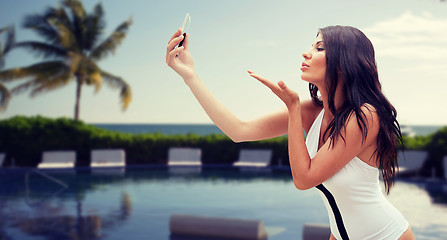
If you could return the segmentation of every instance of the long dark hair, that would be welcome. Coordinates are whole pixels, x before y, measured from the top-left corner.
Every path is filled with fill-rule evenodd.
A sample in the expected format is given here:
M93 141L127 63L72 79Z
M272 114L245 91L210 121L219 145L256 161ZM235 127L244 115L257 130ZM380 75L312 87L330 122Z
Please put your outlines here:
M346 26L329 26L319 30L323 38L327 63L326 70L325 84L327 89L329 108L334 117L323 136L324 139L330 138L332 147L336 136L340 136L344 140L342 133L347 122L352 114L355 114L359 128L361 129L363 142L366 140L367 132L367 118L361 108L367 104L374 107L380 119L380 127L377 138L377 148L372 157L376 156L381 170L387 194L393 183L393 179L395 175L395 170L398 166L397 159L397 148L399 144L402 145L402 137L399 124L396 118L397 114L395 109L383 94L381 90L381 85L379 81L373 45L367 37L359 30L355 28ZM343 93L346 98L345 104L336 110L334 101L336 89L339 81L343 81ZM309 88L312 99L318 105L322 106L323 104L318 94L318 88L313 84L309 84Z

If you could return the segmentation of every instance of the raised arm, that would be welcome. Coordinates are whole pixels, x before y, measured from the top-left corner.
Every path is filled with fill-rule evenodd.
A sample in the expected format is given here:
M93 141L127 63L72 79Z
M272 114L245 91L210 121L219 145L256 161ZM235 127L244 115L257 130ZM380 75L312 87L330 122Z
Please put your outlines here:
M182 47L174 48L183 38L180 28L171 38L167 47L166 61L168 65L182 77L189 88L202 107L213 122L229 137L235 142L261 140L279 136L287 134L288 116L288 110L284 109L266 116L256 119L248 121L243 121L227 108L216 98L199 78L195 71L192 57L189 50L189 35L187 35Z
M196 75L194 78L186 80L185 81L200 104L212 121L229 137L235 142L249 141L253 141L271 138L287 134L288 124L288 113L287 109L284 109L266 116L248 121L244 121L239 118L231 111L227 108L214 96L200 79Z
M373 107L363 106L362 110L366 118L368 133L365 140L364 139L355 114L349 117L341 137L337 135L333 146L331 146L330 140L327 140L312 159L308 152L303 133L298 129L303 129L304 123L303 109L297 93L288 88L283 81L275 84L256 74L251 74L251 76L257 79L268 87L286 104L289 113L288 130L288 139L289 159L294 183L297 188L303 190L311 188L327 180L339 171L350 161L357 156L372 166L377 164L373 156L377 146L375 145L377 136L380 126L377 114Z
M181 33L181 28L170 39L167 47L166 60L167 64L182 77L189 88L202 107L213 122L217 126L229 137L235 142L263 140L287 134L288 130L289 113L287 108L278 111L253 120L244 121L239 118L219 101L199 78L195 71L192 56L189 50L189 35L187 35L182 47L174 48L184 37ZM303 119L303 129L307 132L316 116L321 109L308 100L301 103Z

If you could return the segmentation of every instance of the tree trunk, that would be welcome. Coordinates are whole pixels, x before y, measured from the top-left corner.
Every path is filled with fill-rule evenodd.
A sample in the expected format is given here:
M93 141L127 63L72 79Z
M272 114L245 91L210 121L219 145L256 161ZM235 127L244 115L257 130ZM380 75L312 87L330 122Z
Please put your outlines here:
M77 76L76 83L76 94L75 107L74 118L75 120L79 120L79 111L80 105L81 89L83 81L81 76Z

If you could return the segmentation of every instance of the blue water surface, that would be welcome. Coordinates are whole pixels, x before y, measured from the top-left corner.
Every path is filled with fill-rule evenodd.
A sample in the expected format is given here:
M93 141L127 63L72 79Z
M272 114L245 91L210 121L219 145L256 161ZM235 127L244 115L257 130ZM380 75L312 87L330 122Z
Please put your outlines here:
M319 195L315 189L300 191L294 188L289 170L250 171L241 171L235 168L220 168L184 169L160 167L135 167L133 168L96 171L85 169L80 169L69 171L53 171L42 174L30 169L0 170L0 239L170 239L169 219L172 214L189 214L197 216L204 216L259 220L264 222L271 240L301 239L303 224L308 223L328 224L327 212ZM447 208L444 182L410 181L398 180L388 198L408 219L416 235L416 239L447 239Z

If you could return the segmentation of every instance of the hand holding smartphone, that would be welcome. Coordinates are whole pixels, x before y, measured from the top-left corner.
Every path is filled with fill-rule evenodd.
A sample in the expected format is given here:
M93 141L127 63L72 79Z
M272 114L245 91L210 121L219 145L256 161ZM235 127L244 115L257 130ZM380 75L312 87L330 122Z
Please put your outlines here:
M190 22L191 22L190 14L186 14L181 31L177 30L171 37L169 41L167 50L166 55L166 63L178 74L184 79L193 79L196 75L194 67L192 55L190 53L188 48L184 49L188 46L188 42L183 42L187 36L189 40L189 36L185 35L187 34L189 35ZM185 37L182 39L179 34L181 34Z
M184 38L178 45L178 47L181 47L182 46L184 41L186 37L186 33L189 32L189 29L191 21L190 15L191 14L187 13L184 20L182 28L182 34L184 37Z

